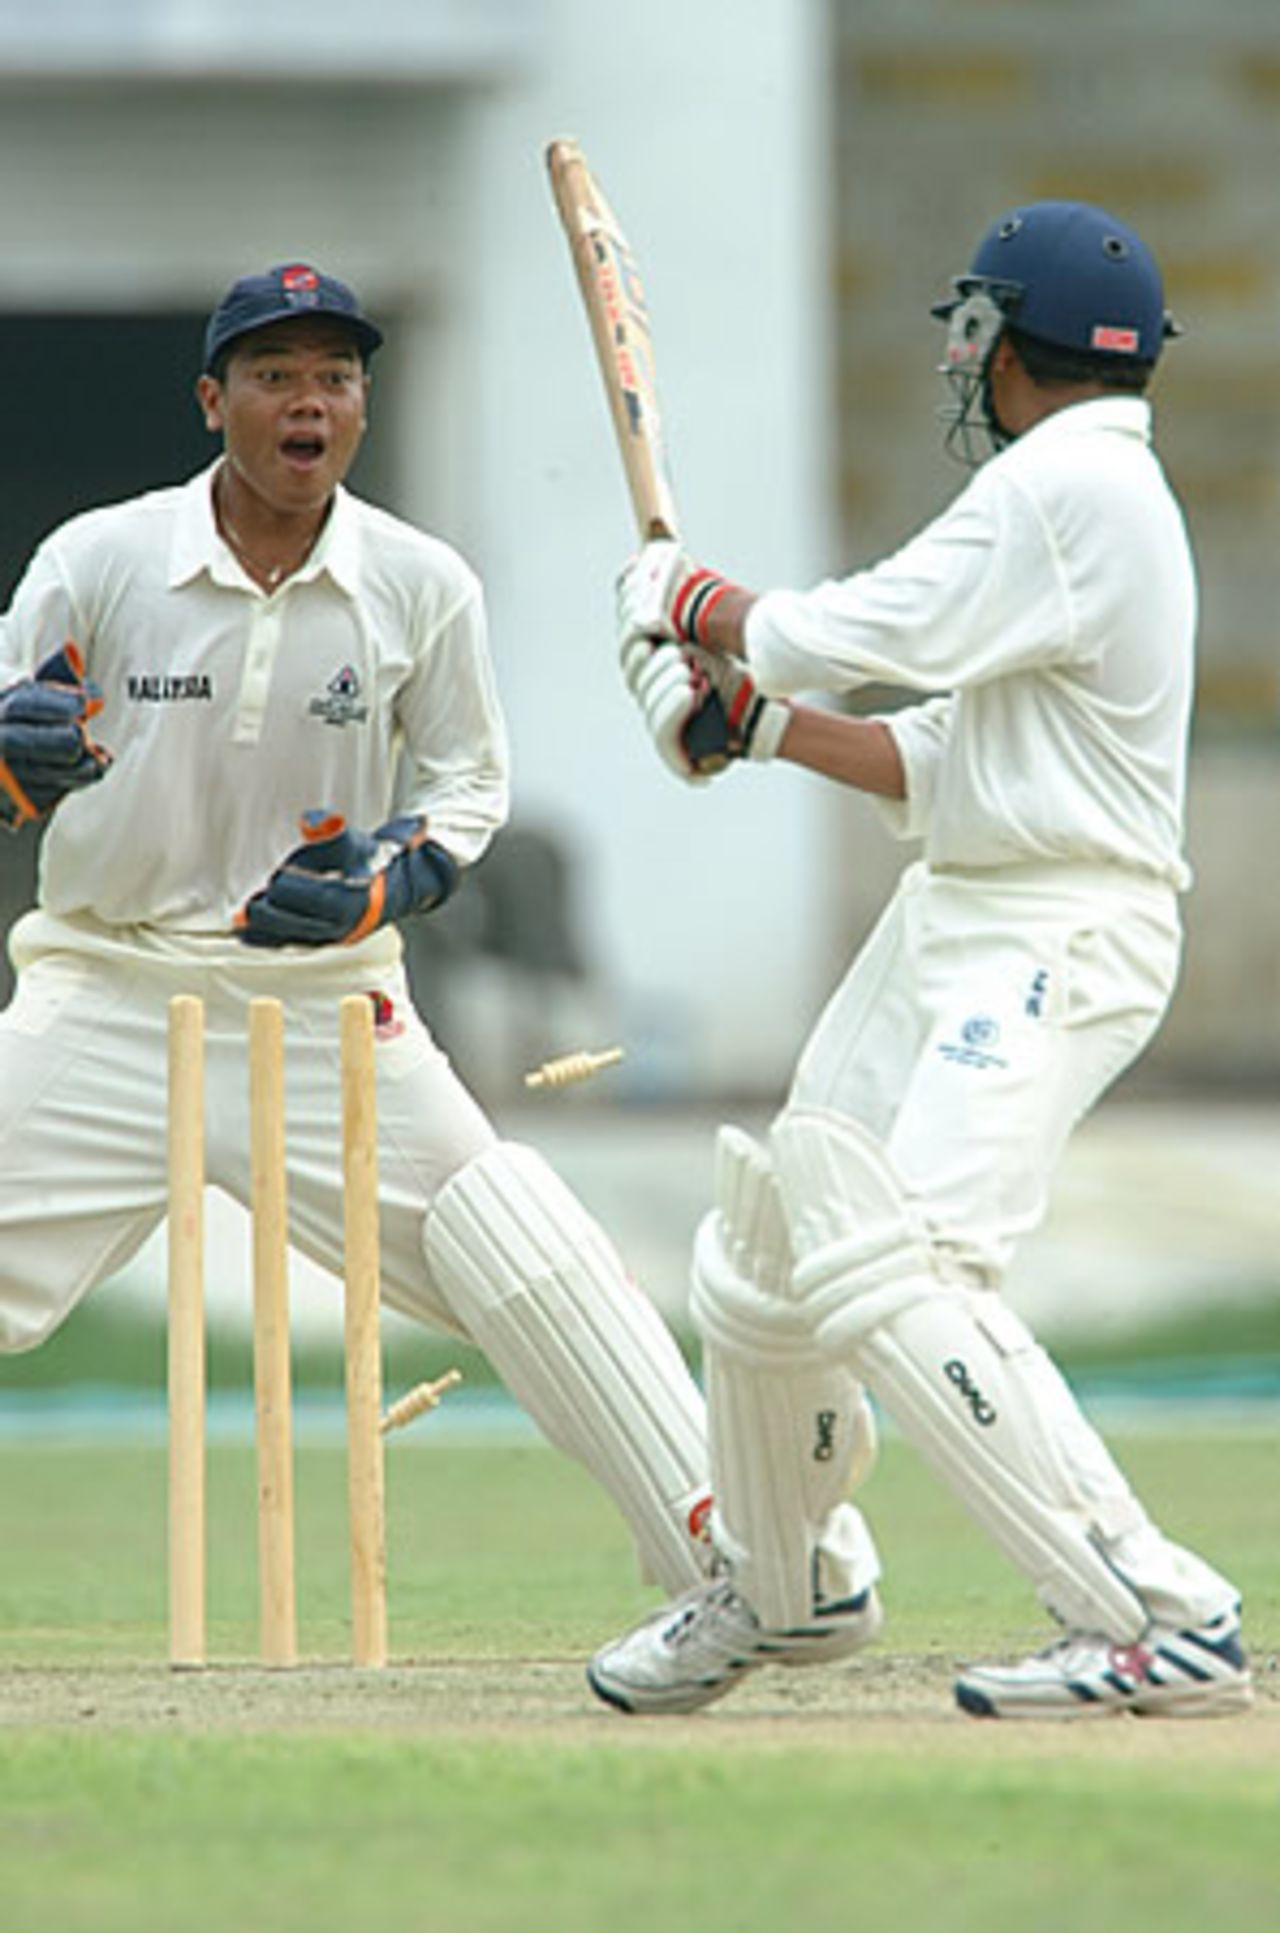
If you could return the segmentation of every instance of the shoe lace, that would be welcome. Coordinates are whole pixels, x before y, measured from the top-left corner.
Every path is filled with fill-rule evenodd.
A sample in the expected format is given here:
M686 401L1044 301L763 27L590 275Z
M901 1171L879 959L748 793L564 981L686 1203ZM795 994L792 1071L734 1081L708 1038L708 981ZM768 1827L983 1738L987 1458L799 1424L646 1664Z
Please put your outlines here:
M1119 1642L1104 1634L1076 1632L1066 1634L1037 1654L1039 1658L1055 1664L1065 1675L1082 1676L1101 1667L1141 1680L1147 1677L1151 1663L1151 1652L1142 1640Z
M669 1648L678 1649L705 1634L707 1613L722 1612L749 1625L754 1625L755 1620L727 1577L710 1585L695 1586L675 1601L668 1623L663 1627L663 1639Z
M1071 1661L1094 1657L1100 1652L1105 1654L1111 1647L1112 1641L1103 1635L1084 1632L1068 1632L1048 1644L1035 1654L1038 1659L1064 1665Z

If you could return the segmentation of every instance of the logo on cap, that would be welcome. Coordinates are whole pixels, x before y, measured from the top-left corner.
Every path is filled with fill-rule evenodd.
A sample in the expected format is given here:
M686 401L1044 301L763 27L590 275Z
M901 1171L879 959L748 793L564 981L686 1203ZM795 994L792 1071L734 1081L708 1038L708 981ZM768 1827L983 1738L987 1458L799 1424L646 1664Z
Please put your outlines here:
M315 270L304 264L283 266L279 275L281 289L290 307L299 308L317 308L320 302L319 277Z

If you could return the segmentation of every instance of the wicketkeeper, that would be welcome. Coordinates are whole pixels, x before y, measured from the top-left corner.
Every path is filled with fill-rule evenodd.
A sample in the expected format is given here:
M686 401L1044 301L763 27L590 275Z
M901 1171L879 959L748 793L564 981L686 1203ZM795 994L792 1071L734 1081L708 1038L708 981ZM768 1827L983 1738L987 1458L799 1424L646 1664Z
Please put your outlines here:
M200 995L207 1011L208 1180L242 1202L249 1200L246 1011L259 994L285 1003L291 1240L317 1263L342 1273L343 1227L337 1015L342 996L367 993L376 1014L382 1268L388 1305L481 1347L545 1434L602 1482L634 1532L646 1572L678 1592L706 1566L704 1405L674 1340L600 1228L533 1148L505 1141L461 1083L409 1001L396 922L442 905L507 816L508 762L477 577L451 547L347 493L342 483L364 432L370 360L383 338L346 285L301 262L238 280L210 317L196 396L221 454L190 482L76 517L48 537L31 562L0 631L0 812L12 827L44 823L38 904L9 936L18 989L0 1020L0 1350L36 1347L98 1282L124 1266L166 1212L166 1014L172 994Z

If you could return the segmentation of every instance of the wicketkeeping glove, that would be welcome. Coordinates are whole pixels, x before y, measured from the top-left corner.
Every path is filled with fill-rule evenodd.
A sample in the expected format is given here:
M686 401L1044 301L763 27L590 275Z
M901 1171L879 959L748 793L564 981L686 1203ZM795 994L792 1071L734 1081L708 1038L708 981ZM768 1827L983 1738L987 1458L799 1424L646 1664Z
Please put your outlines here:
M448 898L457 882L458 868L446 850L428 838L421 819L397 818L368 833L350 829L341 815L321 809L304 814L299 822L304 842L288 854L261 890L243 905L234 922L239 939L253 946L352 944L388 922L438 907Z
M621 660L624 677L663 761L685 782L702 783L737 759L766 760L775 757L791 717L788 704L762 697L740 661L697 649L635 636L623 648Z
M90 738L86 725L103 707L100 689L85 679L83 658L75 643L67 643L41 663L32 678L15 683L0 693L0 821L12 831L49 813L67 793L99 781L111 763L111 753Z
M620 650L636 637L702 644L706 643L706 625L714 606L726 592L736 588L728 579L699 565L673 540L651 540L624 568L617 581L617 625Z

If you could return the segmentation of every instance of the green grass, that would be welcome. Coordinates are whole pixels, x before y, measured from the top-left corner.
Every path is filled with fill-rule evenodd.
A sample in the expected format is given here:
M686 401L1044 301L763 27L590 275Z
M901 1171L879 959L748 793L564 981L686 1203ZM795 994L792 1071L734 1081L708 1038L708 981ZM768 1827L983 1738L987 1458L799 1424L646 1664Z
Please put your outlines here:
M574 1655L653 1600L636 1583L629 1542L607 1501L581 1471L539 1446L455 1448L424 1445L429 1419L417 1444L392 1440L387 1459L391 1614L399 1650L414 1657ZM0 1446L0 1662L162 1658L165 1609L165 1458L160 1448ZM1017 1576L900 1441L888 1440L865 1499L884 1558L894 1647L927 1654L1020 1641L1039 1632L1038 1613ZM1145 1432L1120 1441L1117 1452L1136 1487L1170 1534L1204 1552L1239 1581L1255 1619L1267 1620L1280 1644L1280 1441L1273 1433L1192 1432L1175 1438ZM296 1454L297 1541L303 1648L319 1659L341 1659L348 1641L344 1456L339 1447L307 1445ZM222 1656L251 1661L256 1640L255 1474L250 1447L214 1446L209 1459L210 1622L214 1646Z
M172 1933L178 1927L305 1933L384 1925L478 1933L553 1927L560 1933L753 1933L813 1924L927 1933L1270 1933L1280 1911L1280 1770L1251 1719L1198 1727L1127 1722L1065 1730L971 1725L948 1710L945 1671L952 1659L1039 1641L1044 1631L1026 1590L897 1440L890 1440L866 1497L887 1562L888 1650L926 1673L910 1725L877 1715L822 1723L805 1704L768 1721L732 1701L691 1722L625 1721L592 1706L577 1672L582 1656L649 1605L614 1513L583 1475L540 1447L450 1448L428 1444L389 1450L392 1645L402 1708L326 1664L297 1678L248 1670L175 1680L164 1670L163 1453L154 1449L0 1447L0 1924L10 1933ZM1280 1446L1271 1435L1200 1432L1120 1439L1120 1458L1165 1527L1230 1570L1247 1592L1254 1659L1272 1683L1280 1644ZM341 1660L347 1645L342 1453L309 1446L298 1453L298 1538L303 1651L313 1660ZM220 1658L254 1658L253 1470L248 1450L217 1447L211 1456L211 1645ZM56 1711L33 1714L20 1695L31 1674L46 1673ZM525 1706L530 1678L554 1666L559 1706ZM473 1710L460 1708L446 1688L469 1670L488 1674ZM317 1685L344 1690L334 1718L308 1704ZM244 1711L229 1725L227 1707L243 1684Z
M1095 1336L1066 1339L1052 1353L1069 1374L1105 1384L1113 1375L1132 1380L1247 1375L1280 1388L1280 1297L1260 1291L1255 1299L1194 1311ZM29 1353L0 1357L0 1401L6 1391L67 1389L85 1385L162 1390L165 1373L164 1312L91 1299L43 1345ZM493 1371L481 1351L399 1319L383 1325L387 1385L407 1386L458 1365L470 1387L494 1384ZM208 1344L211 1388L249 1388L252 1378L252 1344L247 1331L213 1327ZM297 1388L339 1390L342 1382L341 1342L336 1338L294 1338L293 1375ZM697 1361L697 1342L687 1333L681 1339L689 1357Z
M1038 1766L1032 1779L1015 1746L1002 1764L938 1770L891 1752L814 1755L800 1750L734 1757L712 1742L677 1751L577 1746L386 1743L360 1736L347 1742L124 1739L108 1752L100 1740L31 1740L0 1766L0 1831L7 1928L103 1933L105 1928L271 1928L286 1933L379 1925L490 1930L773 1929L832 1923L871 1929L1034 1929L1034 1933L1157 1928L1163 1933L1262 1933L1275 1924L1277 1776L1217 1777L1210 1784L1155 1767Z
M1245 1300L1225 1306L1206 1306L1129 1327L1071 1340L1053 1350L1055 1357L1074 1370L1197 1363L1210 1367L1222 1360L1248 1360L1258 1364L1280 1365L1280 1295L1259 1289L1256 1300Z
M0 1401L6 1391L46 1391L88 1386L159 1391L164 1387L166 1368L166 1327L164 1311L117 1305L104 1307L90 1300L37 1349L0 1358ZM494 1383L494 1375L481 1351L397 1319L384 1323L383 1357L388 1384L402 1386L437 1377L450 1366L460 1367L469 1385ZM291 1347L294 1388L340 1391L344 1375L341 1336L328 1337L295 1337ZM211 1390L252 1387L252 1339L247 1329L211 1326L208 1341L208 1373Z

